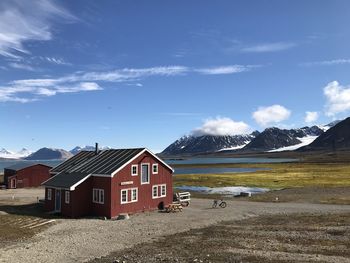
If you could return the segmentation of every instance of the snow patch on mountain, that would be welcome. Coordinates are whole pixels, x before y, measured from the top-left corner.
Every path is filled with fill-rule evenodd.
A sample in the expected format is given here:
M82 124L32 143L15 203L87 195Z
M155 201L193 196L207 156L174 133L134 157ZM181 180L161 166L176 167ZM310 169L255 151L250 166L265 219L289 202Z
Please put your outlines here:
M302 142L298 144L285 147L283 147L276 149L270 150L267 152L275 152L288 151L292 151L304 146L308 145L314 141L318 136L307 136L303 137L298 137L296 138Z
M16 151L11 151L4 149L6 148L1 148L0 151L0 158L17 159L18 159L29 156L32 152L29 150L25 148L23 148L19 151L15 152Z

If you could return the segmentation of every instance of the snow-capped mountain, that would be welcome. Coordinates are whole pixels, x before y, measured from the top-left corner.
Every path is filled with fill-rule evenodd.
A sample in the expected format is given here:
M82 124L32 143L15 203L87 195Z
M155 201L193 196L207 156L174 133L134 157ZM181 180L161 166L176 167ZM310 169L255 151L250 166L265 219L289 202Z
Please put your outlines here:
M25 148L22 148L20 151L16 152L11 151L4 149L6 148L1 148L0 151L0 158L17 159L25 157L31 154L32 152Z
M48 148L44 147L46 148L42 148L35 152L31 154L25 158L23 159L30 160L56 160L67 159L73 156L70 152L66 151L67 150L59 149Z
M205 153L213 153L221 151L233 151L256 152L272 152L295 150L311 143L322 134L341 121L335 121L326 125L321 125L296 129L282 129L274 127L265 129L261 134L257 131L247 135L223 136L203 135L205 136L184 136L177 140L166 148L161 154L162 156L181 155L185 155Z
M335 125L331 127L325 132L308 145L300 149L300 151L313 151L318 150L327 151L346 150L350 149L350 117L342 121L338 121Z
M299 145L299 147L303 146L309 141L310 137L314 139L324 132L324 131L317 126L313 126L311 127L305 127L298 129L281 129L274 127L266 129L261 133L253 140L246 146L245 146L243 150L248 151L260 152L269 151L278 151L287 150L284 148L292 146Z
M246 145L253 139L254 139L258 132L251 133L253 134L239 135L214 136L212 135L194 136L192 135L188 136L184 136L177 140L166 148L160 155L175 155L186 154L205 153L221 151L226 150L238 149L242 148Z
M95 151L95 146L91 146L87 145L88 146L82 146L84 147L78 146L77 146L71 150L69 152L73 154L74 155L83 150L86 151ZM99 150L104 150L111 149L111 147L105 146L101 147L99 147Z

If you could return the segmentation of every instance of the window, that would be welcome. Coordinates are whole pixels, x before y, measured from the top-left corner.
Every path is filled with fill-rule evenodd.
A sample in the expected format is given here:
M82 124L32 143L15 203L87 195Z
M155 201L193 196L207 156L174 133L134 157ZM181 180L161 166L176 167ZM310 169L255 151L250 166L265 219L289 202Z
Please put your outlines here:
M149 170L149 164L141 164L141 184L148 184L150 183Z
M165 197L166 195L166 185L161 185L161 197Z
M93 192L93 203L105 204L104 203L104 190L102 189L95 189L94 187Z
M132 165L131 168L131 175L133 176L137 176L138 174L138 165Z
M137 194L138 190L136 187L135 189L131 189L131 202L136 202L138 197L138 192Z
M160 185L154 185L152 188L152 197L153 199L162 197L166 197L166 185L164 184Z
M127 197L128 191L126 190L121 190L121 203L124 204L122 203L127 203L128 201L127 202Z
M129 189L122 189L121 192L121 204L131 203L133 202L137 202L138 200L138 188L131 188Z
M153 164L152 167L152 173L154 174L158 174L158 164Z
M153 198L157 198L158 196L158 186L153 186L152 196Z
M65 203L68 204L70 203L70 192L69 191L65 191Z
M52 198L52 189L47 189L47 200L51 200Z

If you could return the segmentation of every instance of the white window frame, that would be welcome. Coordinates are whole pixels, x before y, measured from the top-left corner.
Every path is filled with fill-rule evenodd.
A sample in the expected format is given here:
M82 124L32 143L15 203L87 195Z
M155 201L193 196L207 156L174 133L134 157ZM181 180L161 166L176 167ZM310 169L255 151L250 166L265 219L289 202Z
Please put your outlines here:
M160 185L161 190L160 193L161 193L160 197L166 197L167 190L166 189L166 184L161 184L163 185ZM163 188L164 190L164 195L163 192Z
M150 184L150 163L141 163L141 171L140 176L141 184ZM147 165L148 169L148 180L147 182L143 182L143 171L142 167L145 165Z
M121 189L121 195L120 196L121 204L125 204L128 203L128 189ZM123 201L123 193L125 193L126 199L127 200Z
M52 189L47 189L47 200L52 200Z
M120 194L120 203L123 204L133 203L138 201L138 189L137 187L135 188L131 188L121 189ZM136 189L136 199L133 199L133 191L135 191ZM123 201L123 193L127 194L126 195L126 199L127 200ZM130 200L129 197L129 193L130 195Z
M160 184L156 185L153 185L152 188L152 199L163 198L161 197L166 197L166 184ZM154 189L157 189L156 195L153 193L155 193ZM163 187L165 192L163 195L162 189L163 191Z
M93 203L102 204L104 204L104 189L93 188Z
M158 195L158 185L153 185L152 188L152 199L159 198ZM155 196L155 191L154 191L156 188L156 194Z
M138 188L131 188L131 198L130 202L137 202L138 200ZM137 198L133 199L133 194L134 190L136 193L136 197Z
M139 165L135 164L131 166L131 175L133 176L137 176L138 174L138 166ZM135 167L136 169L136 173L133 173L134 169Z
M68 204L70 203L70 191L65 191L65 203Z
M152 174L158 174L159 170L157 169L159 169L158 164L157 162L156 164L152 164ZM154 170L155 166L156 168L156 173Z

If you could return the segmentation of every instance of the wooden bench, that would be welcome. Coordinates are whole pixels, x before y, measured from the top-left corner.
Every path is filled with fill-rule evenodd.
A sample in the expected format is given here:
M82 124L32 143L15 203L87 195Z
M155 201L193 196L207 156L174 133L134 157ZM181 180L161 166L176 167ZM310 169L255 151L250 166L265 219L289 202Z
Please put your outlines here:
M178 211L182 212L182 206L181 204L173 203L174 204L169 204L166 208L166 212L171 213L169 212L174 212Z

